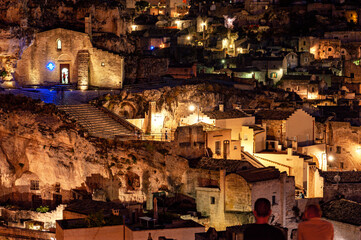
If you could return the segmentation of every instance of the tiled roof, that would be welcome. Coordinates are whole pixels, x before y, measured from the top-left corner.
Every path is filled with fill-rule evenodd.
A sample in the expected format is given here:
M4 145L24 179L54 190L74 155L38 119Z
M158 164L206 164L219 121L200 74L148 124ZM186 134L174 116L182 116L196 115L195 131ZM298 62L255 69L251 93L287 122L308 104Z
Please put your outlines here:
M330 183L337 183L337 179L339 179L339 183L361 183L361 171L348 171L336 172L324 171L320 173L324 180ZM340 177L335 177L338 175Z
M197 161L194 160L189 163L191 168L211 170L217 171L223 169L225 169L227 173L234 173L238 174L244 178L248 182L254 182L263 181L280 178L280 171L273 167L269 167L257 168L253 166L248 162L243 160L229 160L219 159L203 158Z
M282 80L297 80L310 81L312 76L313 75L283 75Z
M213 119L224 119L241 118L250 117L250 115L249 115L244 112L243 111L234 109L235 110L221 111L216 111L204 112L207 116Z
M256 118L260 119L273 120L284 120L291 116L294 111L273 110L272 110L260 110L255 113Z
M119 209L124 210L126 211L125 207L121 204L112 202L108 202L96 201L89 199L85 199L87 200L79 200L72 203L67 206L65 210L68 211L74 212L87 215L96 212L103 210L104 215L111 215L112 213L112 209Z
M323 217L332 220L345 223L352 224L357 226L361 226L361 204L356 202L351 201L349 200L342 199L338 200L334 200L326 203L322 205Z
M251 125L247 127L249 127L249 128L254 130L257 131L264 131L266 130L261 127L256 125Z
M279 170L274 167L267 167L265 168L260 168L237 172L237 174L238 174L244 178L247 182L254 182L265 181L274 179L278 179L280 177L280 173Z

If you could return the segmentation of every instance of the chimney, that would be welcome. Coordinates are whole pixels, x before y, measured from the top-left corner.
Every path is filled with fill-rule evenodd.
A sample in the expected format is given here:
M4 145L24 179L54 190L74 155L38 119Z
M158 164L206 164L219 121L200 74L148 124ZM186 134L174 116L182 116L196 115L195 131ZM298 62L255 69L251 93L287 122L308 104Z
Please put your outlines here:
M89 35L90 39L92 39L92 24L91 15L90 13L88 17L85 17L85 33Z
M223 104L219 104L219 110L220 112L224 112L224 105Z
M158 209L157 202L157 198L154 198L153 205L154 217L153 218L157 220L158 220Z

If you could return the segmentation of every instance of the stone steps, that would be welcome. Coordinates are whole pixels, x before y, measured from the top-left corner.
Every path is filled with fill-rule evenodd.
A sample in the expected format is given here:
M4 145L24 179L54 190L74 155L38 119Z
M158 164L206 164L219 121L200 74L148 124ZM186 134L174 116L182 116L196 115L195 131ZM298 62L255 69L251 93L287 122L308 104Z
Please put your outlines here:
M103 138L114 138L120 135L125 136L134 137L134 131L129 130L128 128L124 126L120 123L109 116L101 110L89 104L82 104L78 105L68 105L58 106L59 109L67 113L69 117L75 120L83 127L88 130L88 131L91 136Z

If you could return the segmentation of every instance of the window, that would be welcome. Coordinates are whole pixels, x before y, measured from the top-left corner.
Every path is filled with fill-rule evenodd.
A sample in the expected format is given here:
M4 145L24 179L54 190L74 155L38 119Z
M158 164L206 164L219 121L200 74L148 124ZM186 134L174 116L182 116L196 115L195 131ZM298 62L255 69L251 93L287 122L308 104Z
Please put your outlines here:
M306 45L306 41L303 41L303 45L305 46Z
M331 52L332 50L332 48L328 48L328 51Z
M304 60L305 63L309 62L308 61L308 57L305 57Z
M60 39L58 39L57 42L57 50L61 50L62 48L62 43Z
M329 151L332 152L332 147L331 148L330 146Z
M276 203L276 196L274 194L272 197L272 205L275 205Z
M37 180L31 180L30 183L30 190L39 190L39 181Z
M248 135L246 134L244 134L244 136L243 140L247 141L248 139Z
M276 72L272 72L270 75L270 78L277 78L277 73Z
M210 198L211 204L215 204L215 197L212 197Z
M340 168L343 169L344 169L344 162L340 162Z
M55 187L55 191L56 193L60 193L60 183L56 183Z
M221 153L221 142L220 141L216 141L215 144L215 154L220 155Z
M237 150L237 145L234 145L234 150Z
M312 94L314 91L315 93L315 88L313 86L311 89Z
M336 153L339 154L341 153L341 147L339 146L337 146Z
M350 73L350 77L353 78L354 78L354 73Z

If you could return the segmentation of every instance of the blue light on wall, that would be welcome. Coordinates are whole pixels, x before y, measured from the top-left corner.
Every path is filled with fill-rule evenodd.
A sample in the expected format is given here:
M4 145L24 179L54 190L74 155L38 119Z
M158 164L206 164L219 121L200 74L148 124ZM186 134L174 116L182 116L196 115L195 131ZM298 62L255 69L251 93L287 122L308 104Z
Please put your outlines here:
M150 50L154 50L154 46L152 46L151 45Z
M51 62L50 62L46 65L47 69L50 69L48 70L53 71L55 67L55 64Z

